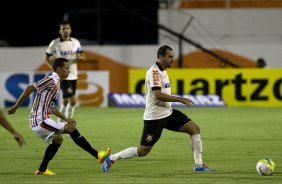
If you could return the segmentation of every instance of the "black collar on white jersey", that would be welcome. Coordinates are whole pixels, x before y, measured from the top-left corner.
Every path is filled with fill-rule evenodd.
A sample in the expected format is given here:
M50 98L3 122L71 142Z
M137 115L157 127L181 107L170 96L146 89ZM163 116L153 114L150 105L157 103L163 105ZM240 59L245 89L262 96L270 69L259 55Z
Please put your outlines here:
M156 64L162 72L163 70L164 72L164 69L160 62L157 61Z

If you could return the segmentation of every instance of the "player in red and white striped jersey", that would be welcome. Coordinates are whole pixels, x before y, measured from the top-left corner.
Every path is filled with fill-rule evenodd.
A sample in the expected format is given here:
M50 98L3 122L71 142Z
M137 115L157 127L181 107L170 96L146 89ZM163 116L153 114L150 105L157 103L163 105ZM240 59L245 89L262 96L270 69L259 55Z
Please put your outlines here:
M60 82L69 76L69 61L64 58L58 58L54 61L53 68L53 73L34 84L29 85L23 92L17 101L15 105L11 107L8 111L9 115L15 113L17 109L32 92L37 91L37 95L36 96L31 110L30 117L30 126L33 132L50 144L46 149L44 157L41 164L39 168L35 174L53 175L54 173L47 169L48 164L56 154L63 141L63 134L69 134L75 143L83 149L88 152L94 157L102 164L106 156L110 154L110 148L107 148L106 151L97 152L79 132L76 128L76 123L74 119L68 118L56 108L56 101L59 97L60 87ZM58 117L66 122L59 121L55 121L49 117L53 114Z

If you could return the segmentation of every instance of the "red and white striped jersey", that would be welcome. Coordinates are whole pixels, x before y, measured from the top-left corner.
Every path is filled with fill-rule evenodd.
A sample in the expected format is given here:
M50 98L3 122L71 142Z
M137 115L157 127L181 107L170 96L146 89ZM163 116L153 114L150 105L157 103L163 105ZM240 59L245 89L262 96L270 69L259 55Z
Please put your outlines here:
M60 88L60 79L57 73L53 72L50 76L48 76L33 84L37 90L37 93L31 110L30 117L30 127L32 128L39 125L40 124L52 114L52 109L56 106L56 102L59 98Z

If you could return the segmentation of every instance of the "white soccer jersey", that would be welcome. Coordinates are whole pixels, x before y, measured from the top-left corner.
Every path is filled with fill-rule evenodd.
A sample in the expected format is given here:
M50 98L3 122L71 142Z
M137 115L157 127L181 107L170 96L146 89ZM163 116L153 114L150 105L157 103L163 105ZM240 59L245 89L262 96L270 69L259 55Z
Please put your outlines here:
M52 75L46 77L37 82L37 83L33 84L37 90L37 93L31 110L30 117L30 126L32 129L37 126L41 124L45 119L47 119L50 114L52 114L52 109L57 105L55 104L59 97L60 87L60 79L57 73L53 72Z
M77 72L76 54L78 53L82 53L83 51L80 43L77 39L73 38L70 39L70 41L64 41L60 39L62 38L58 38L53 40L52 40L47 49L46 52L49 55L55 55L56 58L65 58L69 60L70 66L70 73L67 79L65 80L76 80L77 78L78 70Z
M158 63L152 66L147 70L145 82L146 92L146 106L143 118L145 120L154 120L164 118L170 115L171 115L172 111L171 103L162 101L156 99L154 95L154 89L160 89L162 93L166 94L171 95L171 90L170 81L168 76L165 70L161 70L158 65Z

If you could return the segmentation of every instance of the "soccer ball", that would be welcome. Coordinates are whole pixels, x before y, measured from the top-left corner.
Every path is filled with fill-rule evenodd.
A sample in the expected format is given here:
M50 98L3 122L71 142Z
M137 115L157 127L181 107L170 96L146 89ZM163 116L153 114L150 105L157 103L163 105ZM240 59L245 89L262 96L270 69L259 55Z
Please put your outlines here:
M266 158L259 160L257 163L256 168L259 175L266 176L270 176L274 173L275 169L275 164L272 160L268 158Z

